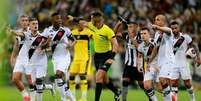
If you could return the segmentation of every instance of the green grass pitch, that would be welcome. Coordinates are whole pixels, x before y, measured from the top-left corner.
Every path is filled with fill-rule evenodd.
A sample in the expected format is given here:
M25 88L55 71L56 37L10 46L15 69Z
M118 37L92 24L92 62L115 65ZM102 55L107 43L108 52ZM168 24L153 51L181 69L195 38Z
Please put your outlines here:
M0 87L0 101L22 101L22 99L21 95L17 90L16 88L12 87ZM146 96L143 92L142 90L129 90L128 95L128 101L148 101L147 97ZM102 92L101 99L100 101L114 101L113 98L113 93L111 91L107 90L103 90ZM51 93L50 92L46 90L43 96L43 101L60 101L59 98L59 96L57 92L56 97L52 97ZM179 91L178 97L178 101L190 101L187 91L183 90L185 91ZM93 101L95 92L94 90L89 90L88 95L88 101ZM201 101L201 93L200 91L196 91L195 93L197 101ZM156 93L156 94L159 99L159 101L163 101L162 99L162 95L158 93ZM79 98L80 94L80 93L79 89L77 92L78 94L77 98Z

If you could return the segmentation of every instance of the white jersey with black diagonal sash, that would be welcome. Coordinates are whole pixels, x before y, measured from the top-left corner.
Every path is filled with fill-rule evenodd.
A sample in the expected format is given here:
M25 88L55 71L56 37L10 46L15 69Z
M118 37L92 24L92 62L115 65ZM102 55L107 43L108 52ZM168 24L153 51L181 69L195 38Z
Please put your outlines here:
M71 34L70 30L68 28L60 27L59 30L55 31L53 28L53 26L49 26L51 27L46 28L42 34L42 36L47 37L45 38L50 37L51 37L51 45L53 51L52 56L54 57L52 57L53 59L64 58L66 57L67 59L69 56L69 51L65 48L67 48L68 40L68 36L72 35ZM60 38L62 38L57 40L54 38L56 38L57 35L59 39ZM56 47L52 47L53 45Z
M21 49L19 53L19 56L16 58L28 64L37 65L44 65L42 64L46 65L47 63L47 57L45 52L43 51L41 51L40 44L42 43L40 43L42 39L40 40L36 40L36 38L38 38L40 33L38 33L38 35L34 37L34 35L33 37L30 31L24 34L25 35L24 38L25 39L24 44ZM38 46L34 46L32 45L34 41L38 41L39 42ZM35 51L31 53L30 54L30 49L34 49Z
M151 38L150 41L148 45L145 45L145 42L141 42L143 43L139 44L138 49L139 52L143 54L144 61L145 59L147 62L150 57L153 50L156 45L152 40ZM154 64L155 65L157 61L157 57L156 59L155 57L151 64Z
M180 36L180 37L176 39L175 37L173 41L174 45L177 43L178 43L178 41L182 39L183 37L183 39L182 43L178 46L179 47L175 49L176 53L175 51L175 58L177 59L175 59L178 66L181 67L187 67L186 50L187 52L188 46L192 41L192 38L188 35L180 33L179 32Z
M139 44L138 49L139 52L143 54L144 62L143 68L145 73L144 74L144 81L151 80L153 80L157 82L159 81L158 79L158 77L157 66L158 68L157 63L157 57L155 57L153 61L149 64L146 62L150 57L152 53L154 48L155 48L156 45L152 39L151 38L148 44L145 44L145 42L141 42L143 43ZM147 66L148 65L150 66Z
M17 42L20 46L19 47L19 52L22 47L24 43L25 39L25 38L18 36L16 36L16 40ZM30 30L25 31L22 29L18 29L14 32L26 33Z
M67 73L67 70L70 64L71 59L70 58L70 53L68 49L67 49L69 42L68 44L68 39L71 35L70 29L69 29L65 27L61 27L57 30L55 30L54 31L53 26L49 26L51 27L46 28L42 34L42 36L47 37L45 38L51 37L51 44L50 46L52 50L52 60L54 67L55 74L57 70L61 71L65 73Z
M158 56L157 60L158 66L166 65L169 64L167 65L171 64L172 66L175 65L175 57L173 51L173 34L171 31L170 35L167 34L163 32L164 33L162 33L158 31L155 33L154 40L154 41L159 48L158 51Z

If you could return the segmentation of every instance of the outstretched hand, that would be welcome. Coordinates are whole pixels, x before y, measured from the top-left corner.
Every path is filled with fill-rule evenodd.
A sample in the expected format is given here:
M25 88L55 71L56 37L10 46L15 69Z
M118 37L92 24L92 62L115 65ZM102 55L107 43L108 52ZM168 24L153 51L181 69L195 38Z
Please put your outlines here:
M105 64L112 64L114 60L113 59L110 59L106 60Z

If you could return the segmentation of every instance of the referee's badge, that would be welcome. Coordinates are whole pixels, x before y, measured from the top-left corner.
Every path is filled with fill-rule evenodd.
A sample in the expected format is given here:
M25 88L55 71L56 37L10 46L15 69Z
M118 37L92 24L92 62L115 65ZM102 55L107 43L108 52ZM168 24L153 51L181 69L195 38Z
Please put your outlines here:
M77 39L80 39L80 35L79 36L78 34Z

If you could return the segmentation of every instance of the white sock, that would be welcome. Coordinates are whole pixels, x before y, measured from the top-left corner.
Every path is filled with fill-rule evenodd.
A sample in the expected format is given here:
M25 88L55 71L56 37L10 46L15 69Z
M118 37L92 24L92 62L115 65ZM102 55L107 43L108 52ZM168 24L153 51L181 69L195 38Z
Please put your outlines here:
M187 89L188 92L190 96L191 101L195 101L195 96L193 91L193 87L191 85L191 88Z
M42 101L42 93L36 93L36 95L37 101Z
M22 97L29 96L28 92L24 89L25 90L21 91Z
M151 88L147 90L145 90L146 93L150 100L151 99L153 101L158 101L157 96L156 98L154 90L155 89Z
M31 101L35 101L36 95L36 91L34 90L35 91L31 91L30 94Z
M169 86L164 89L163 90L164 97L164 101L172 101L171 97L170 88Z
M50 84L44 84L45 89L52 89L54 87Z
M63 90L63 86L59 87L58 87L60 92L61 98L62 101L66 101L65 90L64 88Z
M154 94L151 98L152 101L158 101L157 97L156 97Z
M42 83L38 83L37 85L36 83L36 90L37 88L36 93L36 97L37 101L42 101L43 88L43 84Z
M72 101L76 101L74 96L73 95L70 91L70 89L68 89L66 82L62 87L64 90L67 97Z

